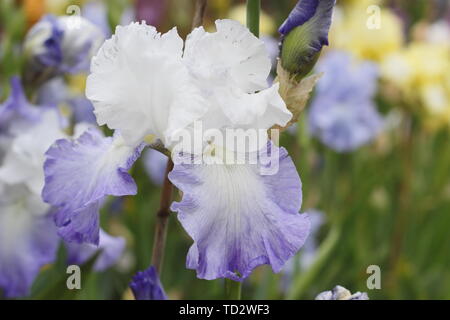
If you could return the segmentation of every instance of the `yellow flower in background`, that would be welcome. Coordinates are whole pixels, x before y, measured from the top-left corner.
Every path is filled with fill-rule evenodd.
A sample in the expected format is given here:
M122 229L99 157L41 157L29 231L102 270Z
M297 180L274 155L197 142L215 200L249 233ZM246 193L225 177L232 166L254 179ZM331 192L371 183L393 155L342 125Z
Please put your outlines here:
M420 93L422 102L426 108L425 110L426 112L425 124L429 129L434 130L447 126L446 127L450 126L450 92L448 88L444 88L441 84L435 84L433 85L428 85L423 88Z
M425 111L427 125L432 128L437 128L443 125L450 125L450 47L448 42L434 42L414 41L405 48L386 57L381 64L381 70L382 78L389 83L397 87L401 91L403 101L413 101Z
M347 1L348 6L342 7L336 7L330 32L330 43L333 48L341 49L349 51L361 59L373 60L379 62L383 60L385 56L397 51L402 47L404 40L402 25L402 21L393 13L389 10L381 7L375 7L380 1L373 1Z
M273 18L263 11L261 11L260 16L260 33L263 35L273 35L276 31L277 27ZM246 24L246 8L245 4L239 5L231 9L228 15L228 18L238 21L244 25Z

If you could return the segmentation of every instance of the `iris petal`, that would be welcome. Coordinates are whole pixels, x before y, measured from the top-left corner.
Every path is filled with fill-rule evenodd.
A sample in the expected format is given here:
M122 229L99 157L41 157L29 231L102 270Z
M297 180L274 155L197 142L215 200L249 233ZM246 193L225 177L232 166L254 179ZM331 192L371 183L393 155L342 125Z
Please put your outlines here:
M196 270L199 278L205 279L228 278L239 281L247 277L255 267L264 264L270 264L274 272L279 272L286 261L298 251L303 244L309 232L310 223L306 215L298 213L301 206L301 182L293 163L285 149L271 145L271 154L279 154L270 163L279 163L278 170L272 175L264 175L260 173L270 164L225 165L189 164L176 164L169 176L170 180L184 193L181 201L173 203L172 210L177 211L180 222L194 241L187 258L187 267Z
M54 220L59 228L59 233L66 241L87 242L98 245L99 239L98 212L100 201L107 195L119 196L136 194L137 190L135 182L127 172L143 150L144 144L134 147L125 145L120 135L113 137L103 137L99 131L91 128L74 141L62 139L57 141L46 153L47 158L44 165L45 179L45 186L42 193L43 199L59 209Z

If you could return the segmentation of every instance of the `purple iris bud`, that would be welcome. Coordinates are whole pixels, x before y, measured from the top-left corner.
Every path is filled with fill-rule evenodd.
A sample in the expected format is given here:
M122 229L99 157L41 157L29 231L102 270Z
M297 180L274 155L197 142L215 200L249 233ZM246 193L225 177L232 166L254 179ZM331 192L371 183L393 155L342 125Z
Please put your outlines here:
M324 45L328 45L328 34L331 24L333 8L335 4L335 0L299 0L297 4L288 17L278 30L282 35L281 58L281 63L283 68L290 72L303 77L311 71L319 56L321 50Z
M133 277L130 287L137 301L138 300L167 300L167 297L163 289L156 270L152 265L147 270L139 272Z

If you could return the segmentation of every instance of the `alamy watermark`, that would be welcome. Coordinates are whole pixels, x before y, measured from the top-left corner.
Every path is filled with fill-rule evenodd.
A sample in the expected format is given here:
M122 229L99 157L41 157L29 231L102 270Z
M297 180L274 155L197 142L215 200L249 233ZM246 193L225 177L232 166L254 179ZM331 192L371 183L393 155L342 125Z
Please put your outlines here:
M377 5L371 5L367 7L366 12L366 13L370 15L366 22L366 25L369 30L377 30L381 29L381 8Z
M368 289L370 290L377 289L381 289L381 268L377 265L369 265L366 270L366 273L371 275L367 278L366 284Z
M79 266L77 265L69 265L66 270L66 273L70 275L67 279L66 282L67 289L72 290L80 290L81 288L81 270Z
M171 141L172 158L175 164L195 164L218 165L257 165L261 175L273 175L277 173L279 168L279 150L276 146L279 142L279 129L257 129L227 128L221 129L209 128L205 129L201 121L197 121L188 129L184 129L177 132L172 136Z

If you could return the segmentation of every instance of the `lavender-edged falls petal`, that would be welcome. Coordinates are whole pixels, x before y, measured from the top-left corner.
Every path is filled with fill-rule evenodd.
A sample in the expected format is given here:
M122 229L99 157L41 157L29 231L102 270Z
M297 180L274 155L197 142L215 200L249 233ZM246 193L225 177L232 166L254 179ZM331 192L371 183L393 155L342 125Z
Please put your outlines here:
M270 264L274 272L279 272L286 261L296 253L304 243L309 232L310 224L307 215L298 213L301 206L302 195L300 178L292 161L284 148L278 148L272 145L270 149L270 161L262 161L268 154L260 154L258 164L232 165L183 164L179 159L173 160L176 164L169 177L173 184L183 192L183 200L172 204L172 210L177 211L179 220L194 242L188 253L187 267L196 270L199 278L205 279L228 278L239 281L249 276L254 267L264 264Z
M140 154L144 146L130 147L124 143L120 135L112 137L103 137L98 130L91 128L75 140L60 139L47 151L44 167L45 184L42 194L44 201L58 208L55 217L56 224L59 228L59 233L67 242L89 243L99 245L99 236L98 211L101 199L108 195L119 196L136 194L137 190L135 182L127 172Z

